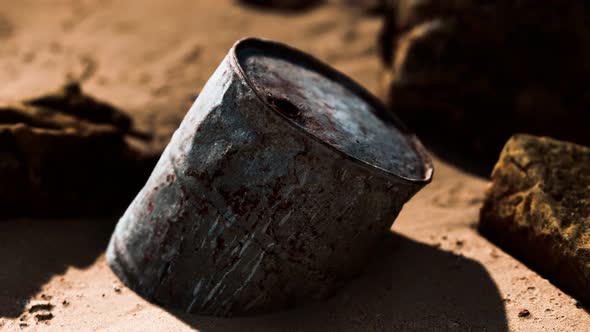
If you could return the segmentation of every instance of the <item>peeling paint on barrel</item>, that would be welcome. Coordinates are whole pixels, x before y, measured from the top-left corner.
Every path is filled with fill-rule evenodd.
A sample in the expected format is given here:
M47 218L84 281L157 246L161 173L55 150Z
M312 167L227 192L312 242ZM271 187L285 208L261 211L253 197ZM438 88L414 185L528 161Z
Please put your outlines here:
M431 180L432 172L431 161L419 142L368 93L349 79L304 53L278 43L256 39L244 39L235 45L210 79L180 125L145 186L128 208L116 227L107 251L107 260L114 271L126 285L148 299L162 305L197 313L228 316L261 313L324 298L331 294L344 282L361 270L379 240L390 227L405 202ZM265 76L247 63L252 56L260 56L253 62L269 63L268 76L284 75L282 80L290 83L282 88L266 80ZM313 75L315 87L301 85L288 79L304 80ZM288 63L277 67L276 59ZM298 66L304 69L296 75Z

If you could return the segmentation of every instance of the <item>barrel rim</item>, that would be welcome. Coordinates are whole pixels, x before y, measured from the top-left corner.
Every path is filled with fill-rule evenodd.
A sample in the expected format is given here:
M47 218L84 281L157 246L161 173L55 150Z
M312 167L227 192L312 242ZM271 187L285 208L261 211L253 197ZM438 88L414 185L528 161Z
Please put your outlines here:
M417 137L393 112L389 112L381 101L362 86L346 75L311 55L289 45L264 38L248 37L236 41L230 51L230 56L237 74L243 79L256 96L264 105L299 131L303 132L307 136L343 156L354 163L382 173L389 177L393 177L414 184L424 185L431 182L434 171L432 159ZM313 66L318 72L350 89L371 106L381 120L386 121L393 125L403 136L417 155L424 169L423 175L420 179L402 175L354 156L323 140L293 121L270 105L266 99L262 97L240 64L238 57L239 48L252 47L263 49L273 49L285 51Z

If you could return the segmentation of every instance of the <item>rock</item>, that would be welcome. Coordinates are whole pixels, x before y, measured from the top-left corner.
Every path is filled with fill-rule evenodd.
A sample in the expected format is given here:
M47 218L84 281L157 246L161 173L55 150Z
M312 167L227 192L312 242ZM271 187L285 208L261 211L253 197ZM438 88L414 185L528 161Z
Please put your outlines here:
M145 139L146 135L135 133L132 128L132 121L129 116L110 105L83 94L78 84L71 83L56 92L10 105L0 105L0 195L0 216L25 215L74 215L80 213L113 213L112 208L125 206L143 183L154 165L155 157L139 150L128 143L128 139L133 136Z
M35 317L37 321L44 321L52 319L54 316L51 311L53 310L54 306L49 302L45 301L39 302L41 301L34 301L31 305L28 312L32 314L35 313L34 317ZM22 320L26 318L24 315L21 319Z
M322 3L322 0L237 0L238 2L243 4L260 8L270 9L274 10L295 11L309 9L318 5Z
M590 55L590 26L586 24L590 17L590 8L581 2L548 0L538 1L474 1L398 0L391 3L386 11L386 21L381 34L381 56L387 68L384 78L384 96L392 109L419 135L431 137L446 149L453 149L474 159L483 159L491 167L506 140L513 134L520 132L553 137L590 146L590 138L586 128L590 118L590 67L586 60Z
M382 13L385 8L386 0L337 0L337 2L342 4L348 7L354 8L366 13Z
M242 4L264 9L283 11L298 11L310 9L327 2L323 0L237 0ZM382 12L385 7L385 0L331 0L337 3L367 13L377 13Z
M39 311L51 311L54 307L55 306L48 302L39 302L41 303L36 303L31 305L29 309L29 313L33 313Z
M524 318L522 317L528 317L530 316L530 312L526 309L521 310L518 314L518 317Z
M54 318L54 315L51 313L42 313L44 314L39 314L35 315L36 320L39 321L45 321L50 320Z
M554 283L586 303L590 302L590 148L548 138L523 135L516 135L507 142L492 175L492 182L487 192L485 201L481 211L479 228L482 233L505 250L538 271Z

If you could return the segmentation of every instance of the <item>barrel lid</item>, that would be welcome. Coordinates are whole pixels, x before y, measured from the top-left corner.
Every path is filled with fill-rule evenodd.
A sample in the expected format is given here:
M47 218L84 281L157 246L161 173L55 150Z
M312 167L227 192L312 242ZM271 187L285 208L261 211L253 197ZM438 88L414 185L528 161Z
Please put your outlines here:
M409 181L416 182L429 182L432 175L432 162L422 145L394 115L387 111L380 102L362 87L341 73L307 54L286 45L261 39L249 38L238 41L234 47L234 54L243 76L262 101L292 124L306 132L321 142L357 161Z

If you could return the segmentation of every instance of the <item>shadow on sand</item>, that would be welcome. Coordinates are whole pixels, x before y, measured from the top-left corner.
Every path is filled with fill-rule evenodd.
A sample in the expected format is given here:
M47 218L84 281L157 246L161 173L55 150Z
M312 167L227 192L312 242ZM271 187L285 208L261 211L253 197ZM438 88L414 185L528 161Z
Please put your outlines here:
M117 220L117 217L108 219L44 220L23 219L17 220L0 220L0 316L9 318L18 317L26 308L27 301L39 291L55 275L63 274L70 266L81 268L90 266L104 250Z
M349 283L334 296L326 301L291 310L255 317L222 318L198 316L172 310L171 313L189 325L201 331L403 331L478 330L499 331L507 330L507 323L502 299L493 281L483 266L474 261L409 239L393 233L388 233L373 260L362 275ZM26 301L35 294L54 276L64 273L69 266L83 268L91 265L105 249L116 220L75 220L63 221L41 220L24 220L4 221L0 223L0 286L0 317L18 317L25 309Z
M363 274L351 282L333 297L327 301L292 310L256 317L219 318L198 316L172 311L176 316L200 331L421 331L507 331L507 321L501 296L495 284L483 266L475 261L423 244L390 232L377 252L376 257Z

